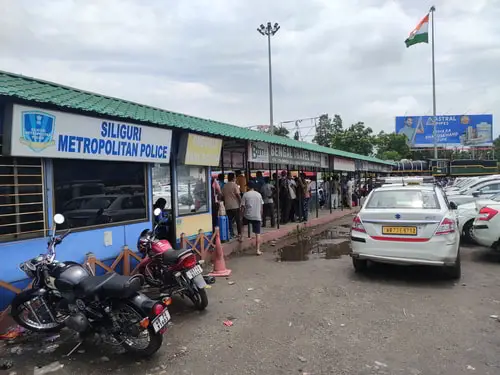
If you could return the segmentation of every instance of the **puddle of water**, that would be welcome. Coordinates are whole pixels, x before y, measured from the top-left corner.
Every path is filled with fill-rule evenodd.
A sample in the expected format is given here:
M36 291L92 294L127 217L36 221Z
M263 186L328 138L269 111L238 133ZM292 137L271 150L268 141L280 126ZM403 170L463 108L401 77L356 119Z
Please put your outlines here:
M313 238L309 237L305 238L299 238L297 243L283 247L277 251L278 255L278 261L305 261L312 258L329 259L338 259L350 253L349 229L341 226L320 233Z

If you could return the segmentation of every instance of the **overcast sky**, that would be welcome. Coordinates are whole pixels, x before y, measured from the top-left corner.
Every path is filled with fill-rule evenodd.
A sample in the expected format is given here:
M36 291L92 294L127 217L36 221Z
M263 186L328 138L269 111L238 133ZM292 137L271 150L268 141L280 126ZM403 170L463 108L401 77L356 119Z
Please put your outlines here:
M378 132L394 130L394 117L400 114L432 114L431 45L420 44L407 49L403 42L432 5L436 5L436 60L437 104L438 114L487 113L500 114L500 21L500 0L348 0L99 0L0 0L0 70L23 74L174 111L244 126L269 123L267 52L267 40L256 31L257 26L268 21L279 22L281 29L272 40L275 122L338 113L349 124L361 120Z

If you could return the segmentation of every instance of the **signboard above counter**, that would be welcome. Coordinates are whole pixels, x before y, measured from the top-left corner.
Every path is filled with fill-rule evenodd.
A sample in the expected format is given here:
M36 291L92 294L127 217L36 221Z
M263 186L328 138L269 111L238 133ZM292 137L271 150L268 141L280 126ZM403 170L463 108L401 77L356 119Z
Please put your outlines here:
M169 163L172 137L172 130L117 121L31 107L14 104L12 108L12 121L6 125L5 135L9 134L10 142L6 142L4 153L13 156L78 159L163 163Z
M321 154L314 152L287 147L288 146L269 145L269 159L270 163L277 164L284 164L302 166L321 167Z
M179 150L179 159L181 163L185 165L206 166L219 166L220 162L222 146L222 139L203 136L192 133L182 134Z

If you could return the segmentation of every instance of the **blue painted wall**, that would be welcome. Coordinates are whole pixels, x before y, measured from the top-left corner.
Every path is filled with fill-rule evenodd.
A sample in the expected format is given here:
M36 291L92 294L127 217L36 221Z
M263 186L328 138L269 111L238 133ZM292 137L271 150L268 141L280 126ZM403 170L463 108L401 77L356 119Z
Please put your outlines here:
M148 219L143 222L95 229L77 231L70 234L57 248L57 259L61 261L71 260L82 263L85 259L87 253L91 252L105 264L111 265L126 244L131 250L136 250L136 242L139 234L143 229L151 227L151 223ZM46 237L0 244L0 281L8 282L22 290L30 283L25 274L17 268L19 264L38 255L46 252L47 242ZM48 227L52 227L53 210L53 178L52 159L43 159L45 192L45 208ZM149 213L152 213L152 165L147 165L147 188ZM0 287L0 311L6 308L15 294L11 292ZM112 240L112 246L104 246L104 232L111 232ZM172 194L176 198L176 176L172 182ZM207 182L209 193L211 189L209 170ZM172 158L171 167L175 168L176 158ZM135 266L136 262L131 259L131 267ZM121 263L117 268L117 272L121 272ZM104 273L98 269L96 273ZM173 138L172 142L176 141L177 137ZM211 199L209 205L211 213Z

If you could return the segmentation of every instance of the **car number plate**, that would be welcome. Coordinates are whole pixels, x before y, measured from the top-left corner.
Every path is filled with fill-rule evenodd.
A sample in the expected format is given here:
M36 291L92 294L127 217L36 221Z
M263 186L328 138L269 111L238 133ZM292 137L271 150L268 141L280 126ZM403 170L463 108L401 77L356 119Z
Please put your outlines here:
M417 227L415 226L402 226L404 227L399 226L395 227L396 226L383 226L382 229L382 234L387 235L417 235Z
M152 322L155 332L158 332L167 325L171 318L170 314L167 308L165 308L162 313L155 318Z
M189 278L187 279L192 279L196 276L202 273L203 270L202 269L200 265L197 265L191 269L186 271L186 276Z

